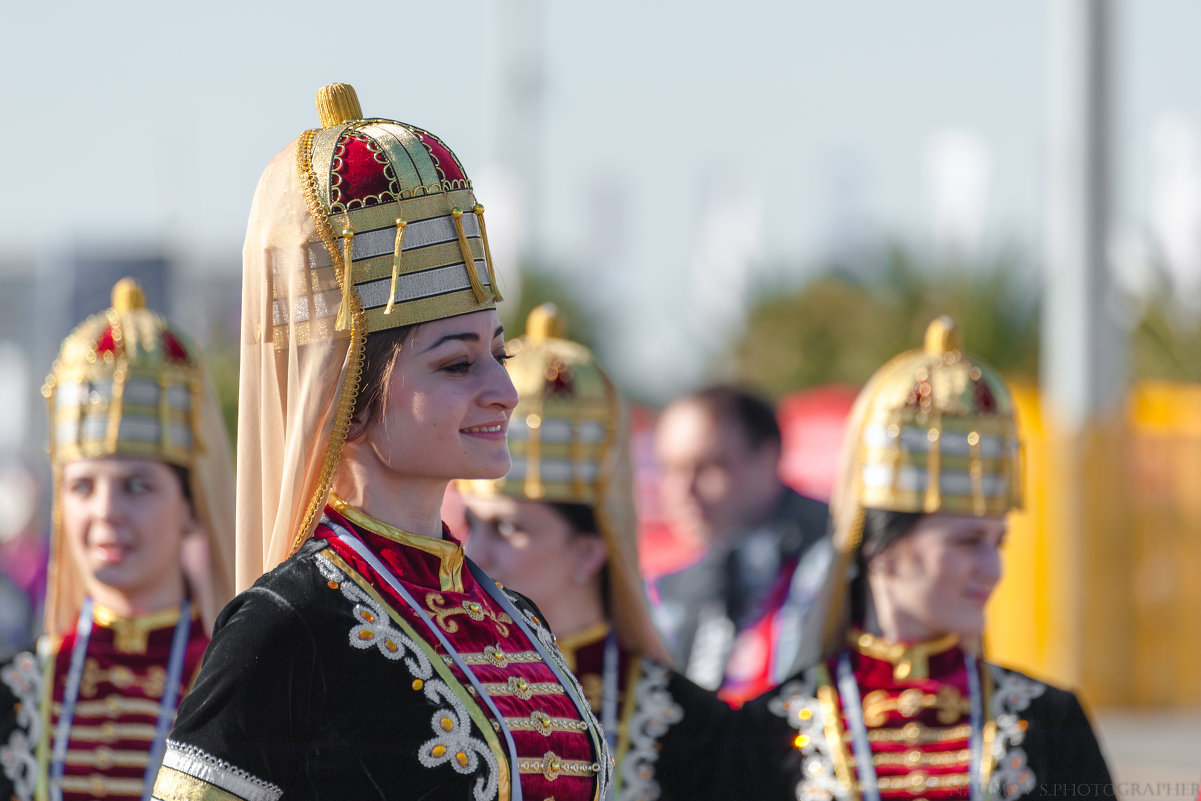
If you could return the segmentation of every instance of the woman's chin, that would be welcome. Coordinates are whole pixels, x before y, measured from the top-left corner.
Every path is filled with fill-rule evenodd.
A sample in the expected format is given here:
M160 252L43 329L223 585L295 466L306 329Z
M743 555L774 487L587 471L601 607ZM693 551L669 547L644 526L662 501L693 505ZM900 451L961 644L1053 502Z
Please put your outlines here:
M504 459L476 465L472 470L458 478L469 480L494 480L504 478L509 472L511 468L511 460L506 452Z

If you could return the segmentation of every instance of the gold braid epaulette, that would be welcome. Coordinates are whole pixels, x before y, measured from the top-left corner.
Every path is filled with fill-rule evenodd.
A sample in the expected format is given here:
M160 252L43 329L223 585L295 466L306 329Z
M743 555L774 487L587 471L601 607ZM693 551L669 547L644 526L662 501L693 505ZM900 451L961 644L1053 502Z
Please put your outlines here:
M294 553L307 539L317 517L323 510L324 503L332 482L333 474L339 462L359 388L366 337L365 314L347 274L339 273L335 265L334 270L340 289L350 302L350 343L343 382L337 398L335 416L319 479L288 553ZM339 254L332 230L317 195L317 179L312 167L312 140L317 130L308 130L301 135L297 142L297 169L308 208L318 233L331 259L331 266L339 263Z

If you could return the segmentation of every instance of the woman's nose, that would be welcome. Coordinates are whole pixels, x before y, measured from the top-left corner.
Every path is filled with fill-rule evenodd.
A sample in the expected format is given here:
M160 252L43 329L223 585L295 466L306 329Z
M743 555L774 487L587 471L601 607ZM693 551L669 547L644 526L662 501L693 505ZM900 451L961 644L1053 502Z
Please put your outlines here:
M88 499L88 511L94 519L109 522L117 522L123 517L124 507L119 487L113 482L100 480L96 482Z
M489 370L486 380L486 385L482 394L482 399L486 404L496 406L510 411L517 405L518 395L507 370L500 363L496 363L494 368Z
M977 560L977 571L981 576L994 582L999 581L1002 575L1003 567L1001 554L999 548L995 547L985 547Z

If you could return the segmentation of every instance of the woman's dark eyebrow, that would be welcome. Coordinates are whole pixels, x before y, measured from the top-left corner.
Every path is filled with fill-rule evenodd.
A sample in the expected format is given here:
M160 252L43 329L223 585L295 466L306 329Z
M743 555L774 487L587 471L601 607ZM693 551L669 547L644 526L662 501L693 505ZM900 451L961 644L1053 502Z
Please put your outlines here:
M421 352L428 352L438 347L448 341L455 341L476 342L480 341L479 335L473 332L447 333ZM502 325L497 328L493 336L493 338L503 335L504 330Z

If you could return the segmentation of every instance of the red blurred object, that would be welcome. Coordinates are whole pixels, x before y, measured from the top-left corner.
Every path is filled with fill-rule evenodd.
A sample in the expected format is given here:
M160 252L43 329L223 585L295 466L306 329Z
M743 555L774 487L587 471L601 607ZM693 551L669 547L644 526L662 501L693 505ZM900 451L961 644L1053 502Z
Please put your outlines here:
M777 406L777 417L782 431L783 449L780 466L781 477L784 482L802 494L825 502L829 501L836 478L838 460L847 419L859 390L848 385L832 384L796 392L782 398Z

